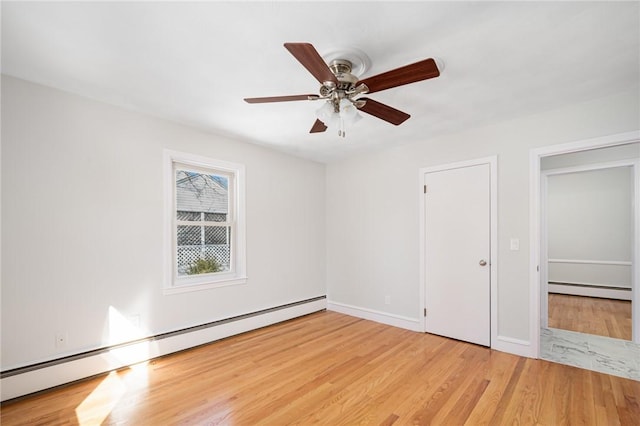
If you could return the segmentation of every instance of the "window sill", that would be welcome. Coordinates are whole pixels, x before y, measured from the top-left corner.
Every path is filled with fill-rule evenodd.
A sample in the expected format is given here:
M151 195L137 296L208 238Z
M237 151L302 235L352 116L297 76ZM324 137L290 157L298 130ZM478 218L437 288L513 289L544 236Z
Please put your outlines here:
M166 295L178 294L197 291L212 289L222 287L237 285L241 285L246 284L247 280L247 276L243 277L239 277L217 281L198 284L186 284L163 288L163 294Z

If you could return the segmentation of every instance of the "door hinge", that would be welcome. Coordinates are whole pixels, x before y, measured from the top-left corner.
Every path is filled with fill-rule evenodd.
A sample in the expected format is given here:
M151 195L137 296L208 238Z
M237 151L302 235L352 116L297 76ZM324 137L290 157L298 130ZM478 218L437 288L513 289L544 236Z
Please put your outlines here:
M423 191L426 195L427 191L427 185L424 185L423 187Z
M428 309L424 308L424 317L428 316L427 315L427 310Z

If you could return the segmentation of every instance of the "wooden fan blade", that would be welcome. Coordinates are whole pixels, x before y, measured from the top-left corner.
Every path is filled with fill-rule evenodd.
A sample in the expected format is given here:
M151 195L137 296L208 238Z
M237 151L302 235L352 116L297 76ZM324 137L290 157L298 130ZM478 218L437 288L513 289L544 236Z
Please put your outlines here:
M358 108L359 110L374 116L395 125L399 125L408 119L410 115L382 103L366 98L361 98L358 100L363 100L367 102L363 106Z
M369 89L367 93L372 93L403 85L437 77L441 75L434 60L430 58L425 60L367 78L358 82L358 85L364 83Z
M309 43L285 43L284 46L321 84L328 81L331 81L338 84L338 80L329 68L315 48Z
M317 95L311 94L307 94L303 95L296 95L284 96L270 97L248 98L244 98L245 102L250 103L260 103L279 102L292 101L307 100L311 97L317 97Z
M321 121L318 119L317 119L310 130L309 134L310 133L316 133L323 132L327 130L327 126Z

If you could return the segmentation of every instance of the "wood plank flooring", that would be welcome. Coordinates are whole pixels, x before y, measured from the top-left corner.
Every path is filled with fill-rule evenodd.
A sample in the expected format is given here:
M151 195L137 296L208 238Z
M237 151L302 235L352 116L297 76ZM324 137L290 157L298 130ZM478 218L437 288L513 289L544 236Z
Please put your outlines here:
M97 378L4 404L1 408L0 419L3 426L16 425L118 424L131 425L291 425L323 424L328 425L397 425L414 424L457 425L546 424L635 425L640 417L640 382L625 379L545 361L524 358L437 336L404 330L331 312L320 312L173 355Z
M632 340L631 302L628 301L558 294L549 294L549 327L627 340Z

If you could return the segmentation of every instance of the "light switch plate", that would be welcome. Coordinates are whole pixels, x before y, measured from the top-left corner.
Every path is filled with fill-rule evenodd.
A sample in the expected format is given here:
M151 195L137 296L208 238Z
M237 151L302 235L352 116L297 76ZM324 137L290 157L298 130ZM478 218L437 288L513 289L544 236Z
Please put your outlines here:
M511 238L510 243L510 250L514 251L518 251L519 249L519 239L515 238Z

